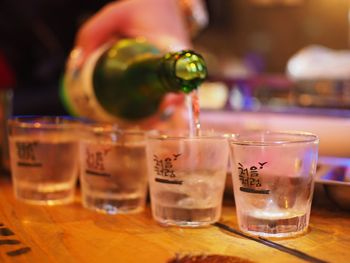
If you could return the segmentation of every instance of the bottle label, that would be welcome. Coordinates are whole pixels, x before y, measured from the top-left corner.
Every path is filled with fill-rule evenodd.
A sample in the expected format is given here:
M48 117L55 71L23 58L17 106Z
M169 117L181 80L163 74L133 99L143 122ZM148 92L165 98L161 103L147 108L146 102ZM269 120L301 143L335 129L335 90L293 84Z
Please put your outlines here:
M93 52L91 55L86 61L81 69L67 68L62 87L62 94L63 100L68 111L73 115L87 118L99 121L114 122L121 122L116 117L106 111L100 104L95 95L92 78L95 66L98 59L109 47L109 45L105 45Z

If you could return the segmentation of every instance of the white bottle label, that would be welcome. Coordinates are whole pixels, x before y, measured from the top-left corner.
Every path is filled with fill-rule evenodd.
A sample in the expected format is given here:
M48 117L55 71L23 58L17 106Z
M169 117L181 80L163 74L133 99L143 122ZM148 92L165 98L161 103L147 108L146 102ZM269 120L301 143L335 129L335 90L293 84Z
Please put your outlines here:
M94 69L97 61L104 51L109 48L109 45L105 45L93 52L85 62L83 67L79 70L72 68L67 67L66 74L64 80L63 91L66 103L72 112L76 115L98 121L115 122L121 122L121 120L116 117L108 112L102 107L97 99L94 91L92 78Z

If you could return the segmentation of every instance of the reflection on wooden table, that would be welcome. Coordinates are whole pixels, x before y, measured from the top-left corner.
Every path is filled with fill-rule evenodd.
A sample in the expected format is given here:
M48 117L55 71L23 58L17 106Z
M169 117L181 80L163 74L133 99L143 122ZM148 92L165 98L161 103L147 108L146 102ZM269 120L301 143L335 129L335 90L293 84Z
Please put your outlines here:
M0 180L0 221L1 225L0 238L0 262L107 262L156 262L163 263L189 255L196 257L202 255L209 259L213 254L217 255L237 257L241 260L248 260L252 262L307 262L292 255L246 238L223 230L215 226L197 229L169 227L163 227L159 225L152 219L149 206L143 212L127 215L117 215L113 216L95 213L81 207L79 192L74 203L69 205L55 206L33 206L14 200L11 182L8 177L2 176ZM328 262L348 262L350 242L350 213L338 209L322 196L324 193L316 188L315 198L312 210L309 231L306 235L289 239L273 240L277 243L293 249L299 250L309 255ZM222 217L220 221L230 227L237 229L233 197L230 193L226 193Z

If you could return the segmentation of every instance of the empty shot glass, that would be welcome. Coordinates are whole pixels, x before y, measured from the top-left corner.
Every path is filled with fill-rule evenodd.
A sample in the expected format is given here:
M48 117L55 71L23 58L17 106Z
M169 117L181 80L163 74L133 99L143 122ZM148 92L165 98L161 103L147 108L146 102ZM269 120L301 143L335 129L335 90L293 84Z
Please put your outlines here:
M34 204L46 204L51 205L68 203L73 201L74 197L78 172L78 160L79 146L77 133L81 124L79 120L70 117L58 116L16 116L8 120L9 142L11 169L13 185L16 198Z
M318 155L318 136L302 132L285 132L253 131L234 135L229 141L231 152L233 185L238 222L240 229L251 234L269 237L288 237L304 233L308 228Z
M201 133L205 135L189 137L188 135L170 134L149 135L147 142L147 157L149 177L151 204L153 218L162 225L171 225L189 227L194 227L205 226L218 221L221 215L222 201L228 164L229 151L227 138L222 135Z
M145 132L140 130L124 130L108 124L95 124L86 126L80 149L80 165L81 171L80 176L82 199L83 207L100 212L110 214L127 213L138 212L144 209L147 195L147 185L148 187L147 175L145 141Z

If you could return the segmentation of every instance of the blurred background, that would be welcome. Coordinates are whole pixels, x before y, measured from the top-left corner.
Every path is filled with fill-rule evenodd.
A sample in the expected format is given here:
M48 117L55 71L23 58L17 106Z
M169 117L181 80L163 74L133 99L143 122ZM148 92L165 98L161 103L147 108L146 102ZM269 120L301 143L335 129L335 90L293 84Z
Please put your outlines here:
M349 22L348 18L349 0L343 0L228 0L206 0L210 20L208 27L201 32L195 40L196 44L205 48L226 62L227 58L234 57L243 59L256 58L259 62L257 70L270 73L284 73L287 61L298 51L306 46L315 44L322 45L334 49L349 49Z
M350 0L202 0L209 21L206 26L193 29L194 48L205 56L209 70L209 80L199 89L203 127L231 130L250 128L297 129L314 132L321 137L321 152L330 155L350 156L350 145L346 144L347 131L350 127L349 119L350 99L349 9ZM73 47L75 34L83 22L110 1L26 0L0 0L0 89L6 96L0 95L6 100L13 95L13 114L64 114L65 112L59 99L58 92L67 56ZM191 7L192 0L179 0L183 5ZM190 21L197 10L191 10L187 16Z
M221 99L230 95L225 105L229 108L244 110L265 109L284 110L287 105L290 111L293 106L303 107L337 109L346 109L350 107L348 76L350 67L348 50L349 44L349 0L343 0L216 0L206 0L210 23L195 39L196 47L208 56L210 73L215 80L222 79L231 91L227 94L222 86L216 86ZM288 65L295 56L295 60L289 72ZM219 105L202 105L206 107L215 107ZM329 109L325 114L333 114ZM215 89L211 86L208 90Z
M336 81L329 81L330 77L326 75L316 80L313 76L309 81L298 82L296 86L294 78L292 83L286 73L287 63L297 52L311 45L316 45L333 50L346 50L349 46L349 0L202 0L206 10L209 22L204 28L192 35L196 49L203 53L208 62L211 80L220 82L202 89L209 94L215 93L218 100L212 100L215 105L208 105L204 97L202 107L207 108L225 108L242 109L256 109L265 106L280 106L291 105L336 108L349 108L350 102L347 98L348 84L345 77L338 77ZM0 0L0 49L1 87L16 87L14 99L14 113L51 114L64 112L57 97L51 90L56 90L62 74L67 56L73 46L75 34L82 23L109 1L31 0ZM179 0L183 4L191 7L192 0ZM322 55L324 50L318 50Z

